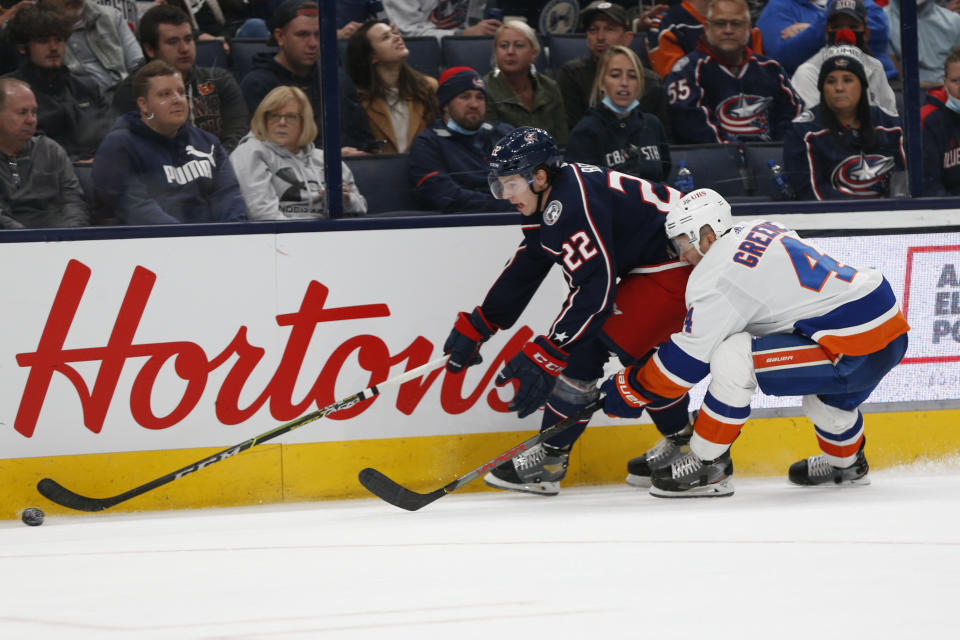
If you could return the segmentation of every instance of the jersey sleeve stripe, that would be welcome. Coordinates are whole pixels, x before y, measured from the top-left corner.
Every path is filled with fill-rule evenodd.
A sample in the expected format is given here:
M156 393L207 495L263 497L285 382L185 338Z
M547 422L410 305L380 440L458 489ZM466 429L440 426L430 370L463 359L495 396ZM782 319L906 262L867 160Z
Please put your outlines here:
M709 372L709 364L699 360L686 353L671 339L661 346L655 356L661 363L665 373L676 379L677 383L691 387L704 378Z
M637 375L637 382L646 390L664 398L676 398L686 393L693 385L677 378L665 370L659 358L659 354L655 354L642 368Z

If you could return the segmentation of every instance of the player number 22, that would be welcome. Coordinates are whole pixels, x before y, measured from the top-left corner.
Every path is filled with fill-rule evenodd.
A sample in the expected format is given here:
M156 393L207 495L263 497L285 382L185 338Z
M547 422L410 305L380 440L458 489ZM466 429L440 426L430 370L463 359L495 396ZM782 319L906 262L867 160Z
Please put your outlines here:
M571 272L576 270L586 261L587 261L597 254L597 249L591 246L591 238L583 231L579 231L570 237L569 241L564 243L562 246L564 253L563 262Z
M831 273L835 273L837 278L846 282L851 282L856 274L856 269L839 263L829 255L823 254L812 247L790 237L784 237L780 240L788 253L795 269L800 284L805 288L815 291L820 291Z

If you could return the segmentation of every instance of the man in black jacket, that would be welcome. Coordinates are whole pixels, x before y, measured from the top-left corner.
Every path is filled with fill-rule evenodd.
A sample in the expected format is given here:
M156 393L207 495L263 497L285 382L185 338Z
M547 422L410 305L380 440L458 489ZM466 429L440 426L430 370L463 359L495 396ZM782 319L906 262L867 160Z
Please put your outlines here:
M318 129L317 145L322 145L322 97L320 71L317 62L319 55L319 12L317 2L289 0L278 7L270 17L268 24L271 33L270 44L276 44L279 49L276 55L261 53L254 56L254 69L243 78L241 86L248 107L253 113L265 95L278 85L295 85L305 92L314 106L314 114ZM348 75L339 70L341 132L342 155L355 155L375 148L375 142L364 112L357 97L355 88Z
M38 104L38 129L62 146L73 160L89 160L94 154L97 147L112 125L113 117L98 88L90 78L74 74L65 64L66 42L72 31L71 21L60 11L44 5L31 5L19 11L8 27L9 34L19 53L19 68L10 75L26 82L31 86Z
M181 9L171 5L155 5L141 16L139 31L140 41L149 60L161 59L180 71L186 88L190 111L189 123L216 136L227 151L232 151L249 128L250 116L238 84L231 73L226 68L196 67L196 41L189 18ZM117 116L137 109L131 86L132 75L119 85L114 96L113 109Z

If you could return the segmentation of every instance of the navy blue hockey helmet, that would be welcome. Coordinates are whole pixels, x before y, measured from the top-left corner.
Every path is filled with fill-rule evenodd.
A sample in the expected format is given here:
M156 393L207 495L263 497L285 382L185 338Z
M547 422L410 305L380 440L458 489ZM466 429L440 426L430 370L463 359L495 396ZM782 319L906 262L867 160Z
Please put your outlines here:
M553 138L548 132L542 129L528 126L520 126L499 140L493 149L488 164L488 181L492 194L499 199L503 199L503 185L497 178L520 174L530 185L534 180L534 173L538 168L545 167L549 170L559 169L561 162L561 155Z

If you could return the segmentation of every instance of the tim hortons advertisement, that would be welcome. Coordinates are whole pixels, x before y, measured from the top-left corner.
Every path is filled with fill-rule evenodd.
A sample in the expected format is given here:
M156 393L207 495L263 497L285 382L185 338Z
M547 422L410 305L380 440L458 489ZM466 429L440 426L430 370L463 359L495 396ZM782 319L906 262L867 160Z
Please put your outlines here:
M0 347L0 458L224 445L249 437L438 358L457 312L478 305L521 238L516 227L462 228L8 244L0 258L6 277L0 285L6 302L5 339ZM534 429L540 424L537 415L520 422L505 409L513 391L495 387L492 380L503 364L525 341L548 327L565 299L566 284L555 268L515 327L496 336L483 347L484 362L458 377L439 369L283 437L285 442L311 442ZM960 387L960 315L956 266L960 259L960 234L824 239L816 243L840 261L882 269L904 302L912 326L909 356L873 395L872 402L957 398ZM794 405L796 401L757 397L754 407ZM695 405L703 394L703 384L694 393ZM614 423L598 415L595 424Z

